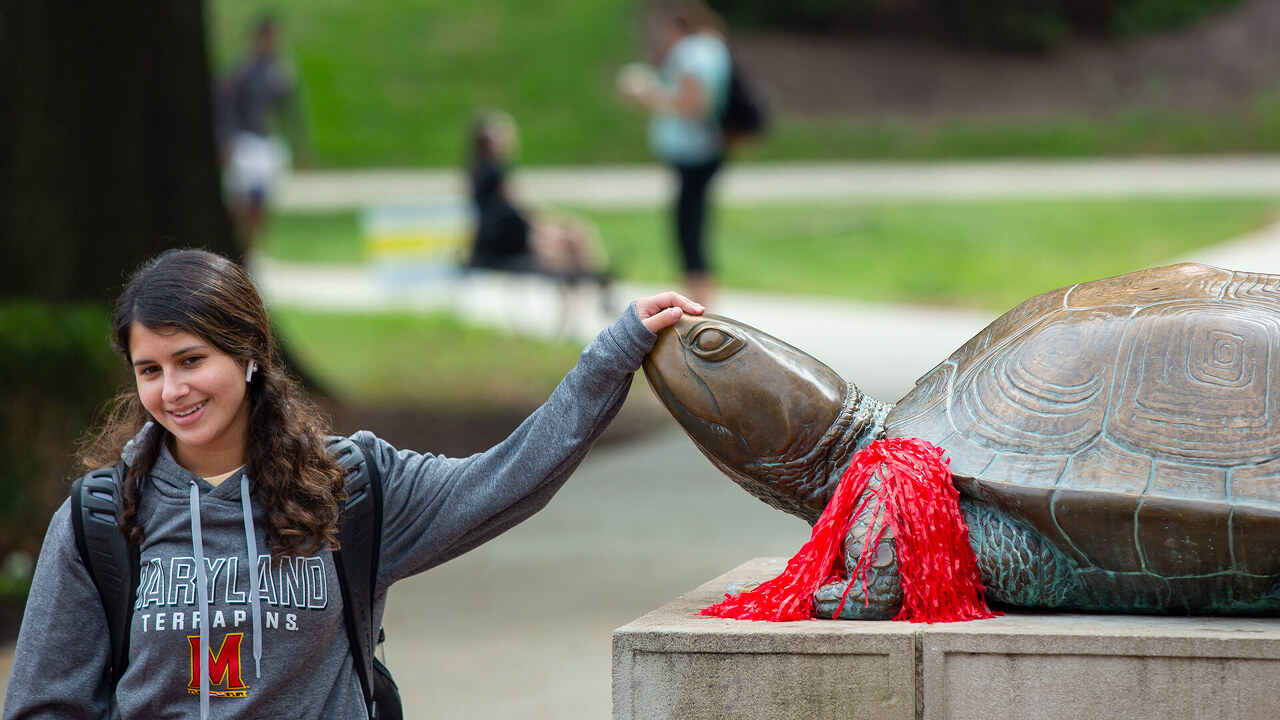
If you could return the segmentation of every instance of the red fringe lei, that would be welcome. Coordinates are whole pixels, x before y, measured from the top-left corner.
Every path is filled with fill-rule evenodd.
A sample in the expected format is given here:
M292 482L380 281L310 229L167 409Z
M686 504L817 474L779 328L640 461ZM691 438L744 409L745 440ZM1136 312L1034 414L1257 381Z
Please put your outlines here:
M847 576L860 579L865 595L867 570L887 526L892 529L903 594L902 609L894 619L931 623L990 618L996 615L988 609L976 563L944 451L919 438L888 438L877 441L855 454L835 493L813 529L811 537L790 561L782 574L754 588L701 611L703 615L752 620L785 621L813 619L813 594L820 586L839 580L846 569L841 548L854 518L873 504L874 517L858 564ZM850 582L833 618L840 613L855 582ZM870 476L879 471L880 487L869 487Z

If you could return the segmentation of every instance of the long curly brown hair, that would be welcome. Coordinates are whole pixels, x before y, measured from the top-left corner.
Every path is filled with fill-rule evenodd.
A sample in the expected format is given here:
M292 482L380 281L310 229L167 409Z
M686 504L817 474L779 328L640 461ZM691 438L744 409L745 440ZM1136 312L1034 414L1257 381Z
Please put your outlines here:
M111 346L128 363L132 363L128 338L135 323L151 330L177 330L193 334L246 366L252 359L259 366L248 387L250 405L245 466L251 480L254 500L267 510L266 539L273 555L311 554L326 545L337 549L337 521L345 493L343 469L326 450L327 420L286 372L262 298L242 268L223 256L201 250L170 250L144 264L132 275L116 304ZM151 418L134 388L122 392L113 402L104 422L87 437L79 456L89 470L116 463L125 444L139 433ZM136 517L151 469L170 433L155 422L140 440L123 483L121 527L132 543L141 545L145 534Z

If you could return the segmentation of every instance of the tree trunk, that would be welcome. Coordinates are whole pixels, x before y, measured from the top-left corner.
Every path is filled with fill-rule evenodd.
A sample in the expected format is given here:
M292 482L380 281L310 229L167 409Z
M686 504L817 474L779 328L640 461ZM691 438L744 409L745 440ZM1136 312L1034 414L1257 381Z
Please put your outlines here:
M169 247L203 247L239 259L231 224L222 201L202 3L197 0L114 0L107 2L0 0L0 268L4 268L0 296L37 298L52 301L112 299L132 269L151 256Z

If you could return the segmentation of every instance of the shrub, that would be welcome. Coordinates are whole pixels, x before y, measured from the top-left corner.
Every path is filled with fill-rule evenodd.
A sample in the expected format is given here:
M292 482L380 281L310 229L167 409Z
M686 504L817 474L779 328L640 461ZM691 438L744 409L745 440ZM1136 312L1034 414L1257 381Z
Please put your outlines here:
M1239 4L1240 0L794 0L782 3L771 0L717 0L710 3L731 22L751 26L840 32L852 27L870 30L885 26L899 32L905 25L923 33L936 29L953 42L977 48L1024 51L1048 51L1073 34L1087 34L1113 38L1133 36L1187 26L1213 12Z
M24 301L0 303L0 416L0 455L6 459L6 471L0 474L0 562L15 552L38 553L51 512L67 497L69 479L79 475L75 466L75 443L92 421L96 410L129 378L123 365L105 342L110 328L107 310L97 305L64 306Z
M887 13L895 3L891 0L791 0L785 3L774 0L711 0L708 4L733 25L760 28L779 28L801 30L830 30L834 27L845 28L857 24L866 24Z
M1206 15L1239 4L1240 0L1130 0L1116 3L1107 32L1113 36L1131 36L1192 25Z
M943 31L948 38L963 45L1000 50L1033 51L1044 51L1056 46L1069 34L1070 28L1063 13L1061 0L929 0L934 7Z

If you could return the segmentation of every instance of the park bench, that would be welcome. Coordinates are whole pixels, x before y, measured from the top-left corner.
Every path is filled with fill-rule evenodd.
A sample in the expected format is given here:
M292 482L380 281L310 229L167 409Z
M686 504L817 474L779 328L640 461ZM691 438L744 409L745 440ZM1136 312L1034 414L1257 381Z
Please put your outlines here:
M379 202L368 204L361 213L360 226L365 256L385 291L417 307L450 309L461 316L516 331L543 334L565 334L581 323L578 307L586 302L598 308L606 315L616 314L609 295L611 280L609 273L539 266L532 263L515 263L505 267L472 267L468 262L474 225L474 212L463 197L447 197ZM595 295L590 300L582 297L588 291Z

